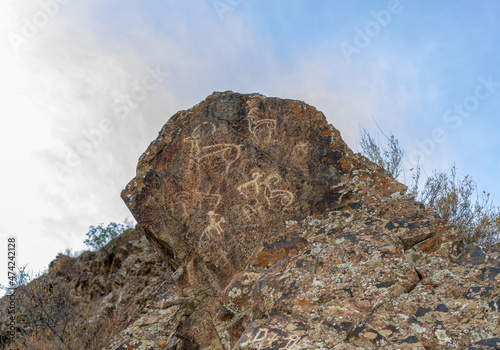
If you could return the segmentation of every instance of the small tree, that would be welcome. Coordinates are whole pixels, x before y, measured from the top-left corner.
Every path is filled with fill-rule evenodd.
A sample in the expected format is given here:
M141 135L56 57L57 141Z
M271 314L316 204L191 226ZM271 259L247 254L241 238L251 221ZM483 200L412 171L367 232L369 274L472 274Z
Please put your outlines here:
M99 224L97 227L91 226L89 228L89 232L86 234L88 238L83 242L88 246L95 250L101 249L103 247L110 241L118 236L128 228L126 225L113 222L111 222L107 227L103 227L103 224Z

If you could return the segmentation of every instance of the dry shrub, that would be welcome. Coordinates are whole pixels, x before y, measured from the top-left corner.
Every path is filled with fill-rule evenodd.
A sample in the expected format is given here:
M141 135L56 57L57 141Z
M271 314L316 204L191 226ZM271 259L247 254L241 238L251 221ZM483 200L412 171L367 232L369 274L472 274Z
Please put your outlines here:
M389 136L384 135L387 141L387 148L380 146L379 142L376 142L375 140L365 128L361 128L360 133L360 145L362 149L362 154L376 164L380 166L390 173L396 180L402 172L402 162L404 154L404 150L400 147L399 142L392 134Z
M118 335L119 325L115 323L112 317L106 316L100 318L94 323L89 323L78 329L72 329L67 333L63 343L52 334L46 331L29 332L22 337L18 337L5 349L28 350L65 350L69 349L74 350L99 350L108 346L113 338Z
M424 203L438 212L441 217L445 219L455 227L457 231L466 243L477 243L498 248L500 247L500 209L494 206L491 195L484 191L479 191L476 183L468 175L461 179L457 177L457 171L455 165L448 172L439 172L435 171L432 176L428 177L424 187L420 194L420 200Z
M111 315L105 313L99 316L93 315L89 304L84 302L81 297L72 294L66 283L61 280L55 281L48 275L44 275L27 284L18 287L16 291L17 308L16 323L22 331L18 333L14 341L9 344L5 349L20 349L35 350L42 349L53 350L60 349L69 350L102 349L121 329L122 324Z
M422 190L419 189L420 165L412 169L412 183L409 191L416 199L434 210L444 219L453 225L465 243L475 243L500 249L500 208L494 206L491 195L485 191L478 190L477 185L468 175L461 179L457 176L457 170L454 165L449 171L433 172L433 175L428 177ZM388 137L384 135L388 142L388 147L384 148L380 146L365 128L361 128L360 139L361 153L370 160L388 171L394 178L398 177L402 170L402 158L405 152L400 146L397 139L392 134Z

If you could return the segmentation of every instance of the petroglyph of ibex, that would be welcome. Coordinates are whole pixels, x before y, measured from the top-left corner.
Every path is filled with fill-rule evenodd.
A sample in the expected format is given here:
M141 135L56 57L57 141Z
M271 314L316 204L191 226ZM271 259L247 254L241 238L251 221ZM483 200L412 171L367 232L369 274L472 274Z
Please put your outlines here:
M252 108L249 113L248 117L249 125L249 129L252 134L257 140L261 145L267 144L271 143L273 131L276 129L277 121L274 119L265 118L261 116L263 113L260 109L256 108Z
M276 189L277 185L281 180L280 176L276 174L271 174L265 178L260 172L256 171L251 174L252 180L249 181L237 187L238 192L246 198L247 202L242 208L243 211L247 219L254 218L262 211L263 207L272 208L279 204L279 209L283 209L289 206L294 200L294 195L289 191L280 189Z
M281 181L281 176L274 174L268 176L265 180L265 186L266 192L265 196L269 207L273 206L271 202L273 199L278 199L281 205L285 207L289 206L294 200L294 195L290 191L284 190L273 189L277 184L277 183Z
M231 144L229 143L224 143L204 146L200 145L203 135L207 136L207 137L212 135L216 132L216 128L214 124L209 122L204 122L195 128L190 137L185 138L183 141L190 144L190 159L199 165L205 160L215 157L220 158L225 164L225 170L224 174L226 174L231 166L241 155L242 145Z
M208 220L208 224L200 236L199 242L199 246L201 246L203 241L205 237L212 238L215 236L222 236L223 232L223 230L221 226L221 224L225 223L225 221L224 217L220 217L220 219L217 219L220 215L210 210L207 214Z

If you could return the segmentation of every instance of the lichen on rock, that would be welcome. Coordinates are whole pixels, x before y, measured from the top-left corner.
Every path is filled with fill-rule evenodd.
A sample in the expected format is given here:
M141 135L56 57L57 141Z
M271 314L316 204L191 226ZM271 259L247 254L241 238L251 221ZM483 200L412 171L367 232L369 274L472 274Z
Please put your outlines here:
M493 349L500 345L500 252L475 245L464 247L451 227L433 212L405 194L406 188L382 169L348 148L335 128L327 123L322 113L303 102L259 95L225 92L213 94L191 109L178 112L168 121L140 159L136 176L122 192L122 198L135 217L143 233L174 270L171 298L161 313L152 308L144 317L169 323L162 336L167 349L356 349L363 348L404 349ZM116 340L114 349L136 349L131 344L155 341L128 330Z

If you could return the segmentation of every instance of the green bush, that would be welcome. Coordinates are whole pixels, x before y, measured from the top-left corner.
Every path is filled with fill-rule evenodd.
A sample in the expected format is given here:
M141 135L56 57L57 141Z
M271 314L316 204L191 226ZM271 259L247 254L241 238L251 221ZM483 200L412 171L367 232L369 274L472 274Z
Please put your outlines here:
M105 246L108 242L117 237L129 227L123 224L112 222L106 227L103 227L103 224L99 224L97 227L91 226L89 228L89 232L86 234L88 238L84 242L86 245L95 250L98 250Z

